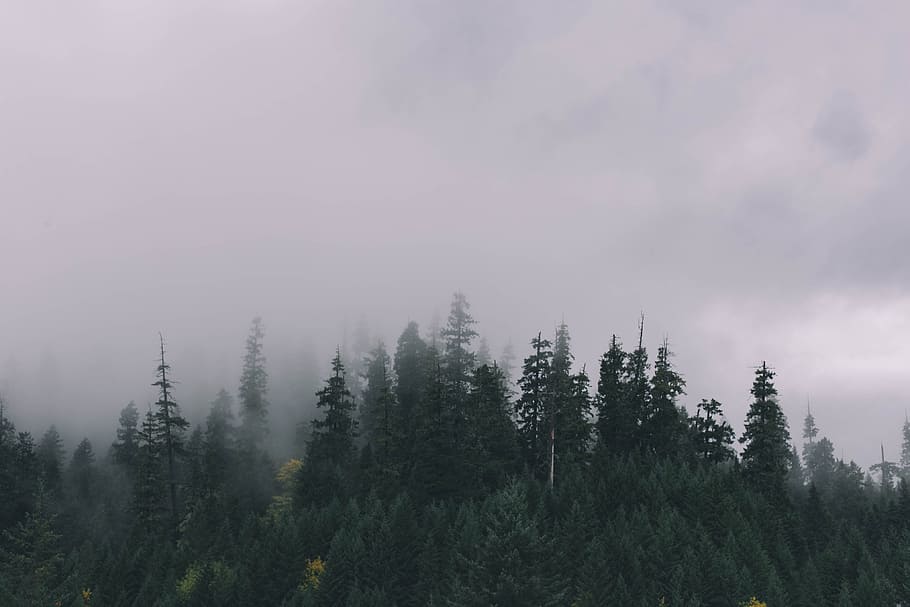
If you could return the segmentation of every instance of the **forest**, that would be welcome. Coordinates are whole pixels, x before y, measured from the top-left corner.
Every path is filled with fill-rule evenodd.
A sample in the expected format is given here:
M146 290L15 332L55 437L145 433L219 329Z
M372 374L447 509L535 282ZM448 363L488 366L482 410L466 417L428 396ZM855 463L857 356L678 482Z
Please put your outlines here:
M249 330L236 394L224 389L213 395L206 421L192 428L178 406L180 369L170 367L164 338L156 345L159 364L148 374L160 397L148 409L125 403L110 444L101 445L61 435L53 425L39 437L15 428L10 411L23 404L0 401L0 606L428 606L726 607L743 605L868 607L910 605L910 422L904 422L900 462L881 461L865 470L839 458L808 410L800 428L791 428L778 399L773 365L757 359L752 386L741 387L750 404L742 435L736 437L720 402L708 396L688 411L679 402L687 387L666 339L653 355L643 346L644 320L634 344L612 337L594 371L574 361L569 328L562 322L554 333L531 336L520 365L504 355L495 361L479 337L467 298L456 292L445 325L426 335L411 321L394 344L375 343L364 360L349 361L336 351L330 372L315 395L316 417L301 416L295 457L277 460L270 449L269 383L265 326L257 317Z

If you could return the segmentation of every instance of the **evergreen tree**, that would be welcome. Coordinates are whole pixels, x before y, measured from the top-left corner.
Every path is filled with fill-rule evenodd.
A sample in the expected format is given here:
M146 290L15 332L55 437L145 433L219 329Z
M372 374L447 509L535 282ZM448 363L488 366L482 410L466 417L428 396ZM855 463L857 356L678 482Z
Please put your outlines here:
M904 479L910 481L910 417L905 417L905 421L902 430L902 443L900 465L902 474Z
M77 445L70 464L69 473L77 498L85 503L93 498L95 477L96 472L94 468L95 457L91 443L87 438L85 438Z
M570 346L570 337L567 325L563 322L557 328L554 344L549 384L546 416L547 422L548 453L553 453L555 462L567 465L584 460L587 456L591 432L591 428L589 419L591 408L589 389L590 380L584 370L576 374L572 372L573 355Z
M814 443L814 440L819 431L811 411L807 405L807 414L804 420L803 433L803 437L807 444L810 445ZM806 449L804 446L804 454Z
M265 358L262 352L263 346L264 329L261 318L255 317L252 322L249 334L247 338L239 391L241 406L240 412L241 420L240 436L243 450L249 456L260 447L267 433L267 421L268 403L266 399L268 376L265 367Z
M514 471L514 466L518 459L518 452L514 425L510 416L511 407L500 368L494 366L483 365L474 372L471 396L472 414L471 426L476 429L474 450L471 463L478 468L478 478L485 487L495 488L501 486L510 472Z
M120 411L119 426L116 432L117 440L111 446L111 454L114 462L124 467L131 472L135 470L137 463L139 447L138 442L139 426L139 415L135 402L131 401Z
M395 384L396 406L395 427L399 429L400 435L397 451L400 460L409 460L413 448L418 421L417 417L425 383L426 359L427 345L420 336L417 323L410 322L399 338L394 358L394 369L397 380Z
M470 313L470 305L462 292L455 292L447 324L440 332L445 344L444 357L444 368L446 372L448 406L452 407L456 415L460 417L464 415L465 401L470 386L471 374L475 366L475 355L470 349L473 339L477 336L477 332L473 328L476 323Z
M735 458L735 452L732 446L734 439L734 431L724 418L721 403L713 399L709 400L703 399L698 405L696 416L691 421L696 438L696 443L701 457L706 461L714 463L719 463Z
M487 366L491 365L493 362L490 352L489 345L485 337L481 337L479 343L474 362L476 367Z
M167 378L171 366L166 363L163 336L160 336L160 363L157 369L158 380L151 385L159 387L159 398L156 404L158 408L155 414L156 428L160 435L160 443L167 466L167 474L172 531L176 538L179 517L177 499L177 480L176 459L180 455L183 445L183 434L189 424L180 414L179 407L176 402L172 400L172 382Z
M236 430L234 426L233 399L227 391L222 388L212 403L205 423L203 457L206 481L211 489L218 490L227 480L236 463L235 442Z
M515 357L514 350L511 339L503 349L502 353L496 362L502 373L507 390L511 393L514 387L514 379Z
M833 482L836 466L836 461L834 455L834 444L827 438L823 437L819 441L805 444L803 455L807 479L822 493L827 493Z
M40 475L47 489L54 495L59 494L61 486L63 463L65 452L62 440L55 426L51 425L44 434L36 449L36 454L38 462Z
M46 505L47 498L40 489L34 510L26 515L24 520L11 529L3 532L3 540L0 544L0 599L5 595L13 599L12 605L33 606L61 604L59 586L63 558L59 546L60 535L54 529L54 519Z
M395 410L393 377L391 370L391 360L384 345L381 341L367 356L364 362L365 380L361 403L360 431L372 448L383 469L391 463L392 451L395 440Z
M627 364L627 354L623 351L621 343L615 334L611 338L610 349L601 357L598 387L598 393L595 405L598 415L596 426L598 437L598 449L604 452L616 454L629 452L633 448L637 429L637 418L627 399L627 386L625 375Z
M166 509L164 497L164 478L162 472L162 433L158 418L149 407L138 432L137 477L134 491L133 506L138 520L147 532L151 532L157 525L162 513Z
M655 362L655 370L652 378L648 412L643 421L642 433L645 437L646 445L648 449L662 456L668 456L678 452L685 429L681 413L677 405L677 399L684 393L685 381L673 367L671 361L672 353L669 349L669 342L665 339L658 352Z
M647 351L643 344L644 315L642 314L639 324L639 337L637 347L629 355L626 361L625 375L627 379L626 392L626 401L634 420L635 434L635 446L640 450L648 446L647 421L651 407L650 398L651 394L648 373L649 367Z
M325 387L316 393L318 399L316 405L323 413L321 418L312 421L312 432L308 447L307 462L326 462L336 465L347 465L354 455L354 440L357 435L357 422L354 416L356 406L352 396L346 385L345 371L339 349L332 361L332 374L325 383Z
M777 391L773 383L774 373L763 361L761 366L757 368L751 392L754 398L746 418L744 435L739 440L745 445L742 455L743 470L745 475L764 491L776 495L781 495L789 466L790 453L789 442L790 437L786 418L777 401Z
M548 413L552 397L550 393L552 372L551 367L553 355L550 342L542 337L540 332L531 342L533 353L524 360L522 376L518 381L521 393L515 405L519 437L525 455L525 459L532 473L540 478L546 478L548 459Z

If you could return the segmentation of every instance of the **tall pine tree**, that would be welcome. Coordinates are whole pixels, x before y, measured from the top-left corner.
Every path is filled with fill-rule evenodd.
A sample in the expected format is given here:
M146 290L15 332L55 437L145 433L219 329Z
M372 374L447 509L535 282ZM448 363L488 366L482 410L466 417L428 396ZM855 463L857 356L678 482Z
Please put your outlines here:
M751 392L754 398L746 417L744 435L739 439L744 446L742 461L744 474L761 490L771 495L780 496L783 490L790 462L789 431L786 418L777 400L777 391L773 382L774 372L764 361L756 370Z

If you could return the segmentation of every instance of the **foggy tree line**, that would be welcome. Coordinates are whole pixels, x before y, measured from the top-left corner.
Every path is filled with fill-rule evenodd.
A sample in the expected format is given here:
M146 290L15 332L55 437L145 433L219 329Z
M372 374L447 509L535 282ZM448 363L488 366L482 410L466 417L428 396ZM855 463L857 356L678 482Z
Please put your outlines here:
M743 434L737 438L717 399L703 397L690 413L678 403L687 386L664 339L652 361L644 344L644 317L632 348L613 335L595 371L575 363L568 325L531 337L520 365L509 350L495 360L478 332L466 297L455 294L447 321L424 336L412 321L392 346L377 341L362 360L347 361L338 349L316 398L317 416L299 423L297 457L279 463L269 455L269 387L263 322L252 321L236 397L224 388L215 395L205 422L193 428L182 415L163 338L153 380L160 397L146 411L129 402L121 411L113 443L99 452L84 438L69 457L53 425L38 440L10 423L7 402L0 402L0 605L212 605L421 606L425 605L724 606L745 604L868 606L910 604L910 423L905 421L900 462L882 460L868 470L838 458L808 409L800 438L793 438L774 386L776 371L763 361L755 369Z

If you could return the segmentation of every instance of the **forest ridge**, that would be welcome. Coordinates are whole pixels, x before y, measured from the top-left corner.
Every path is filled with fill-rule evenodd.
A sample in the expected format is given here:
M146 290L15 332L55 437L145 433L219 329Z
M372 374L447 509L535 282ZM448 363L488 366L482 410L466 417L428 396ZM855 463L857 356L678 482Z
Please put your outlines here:
M317 416L299 425L297 457L278 463L269 455L269 408L264 323L255 318L247 338L237 400L224 389L215 396L205 422L193 428L180 412L163 337L155 379L159 400L144 412L131 403L122 409L115 440L102 456L83 438L69 459L53 425L38 441L13 426L5 402L0 402L0 605L41 605L556 606L869 606L910 605L910 422L904 424L901 462L882 461L865 472L853 462L839 460L807 410L798 450L776 395L775 370L763 361L756 367L743 434L737 438L717 399L702 399L691 413L678 404L686 385L665 339L652 360L643 344L644 322L631 349L612 336L594 377L574 363L568 326L560 323L553 336L534 335L521 365L515 369L509 353L494 361L478 336L466 297L456 292L445 327L425 337L411 321L391 351L381 342L353 366L337 351L317 399Z

